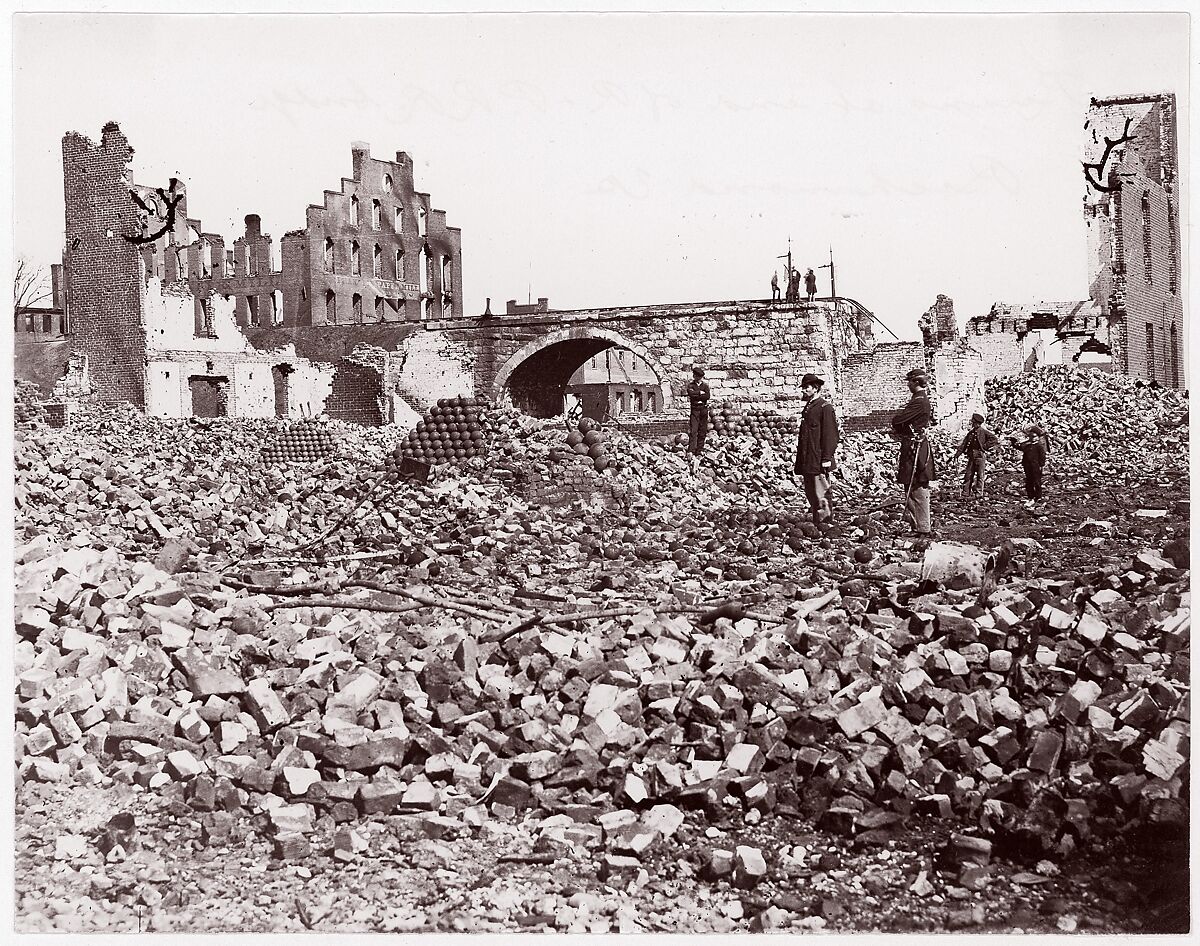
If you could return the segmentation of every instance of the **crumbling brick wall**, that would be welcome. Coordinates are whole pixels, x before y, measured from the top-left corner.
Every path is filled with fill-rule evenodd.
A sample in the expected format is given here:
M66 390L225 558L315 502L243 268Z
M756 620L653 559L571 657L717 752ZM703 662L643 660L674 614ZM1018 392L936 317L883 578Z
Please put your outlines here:
M74 333L73 348L87 354L95 394L104 401L127 401L139 407L144 407L146 340L141 308L144 268L138 248L124 237L138 233L134 204L129 195L131 184L129 168L133 150L115 122L104 125L99 145L79 133L68 133L62 140L65 212L65 240L70 252L71 311Z
M1178 156L1175 96L1168 93L1093 99L1086 119L1084 151L1087 172L1084 208L1087 225L1092 298L1113 324L1110 340L1114 365L1128 375L1180 387L1186 386L1185 370L1188 332L1182 305L1182 278L1177 183Z
M906 375L911 369L926 366L925 349L922 342L913 342L878 343L871 352L848 353L842 360L843 385L838 405L839 415L847 429L861 429L886 425L892 416L909 398Z

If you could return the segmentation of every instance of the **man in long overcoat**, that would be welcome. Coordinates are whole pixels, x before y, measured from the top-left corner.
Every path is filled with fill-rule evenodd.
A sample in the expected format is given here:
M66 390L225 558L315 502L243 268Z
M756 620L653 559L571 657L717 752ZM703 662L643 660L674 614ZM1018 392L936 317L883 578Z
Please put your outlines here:
M924 538L932 537L929 484L935 477L933 450L926 434L932 419L932 412L927 390L927 375L923 369L914 369L905 376L912 397L908 403L891 418L892 435L901 442L897 480L905 491L905 520L913 526L915 535Z
M822 394L823 380L814 374L808 372L802 379L801 391L805 404L800 423L794 473L802 478L805 493L815 526L832 520L832 507L830 497L830 475L834 468L834 454L839 441L839 430L833 406Z
M699 455L703 450L708 428L708 406L711 394L710 387L704 379L704 370L697 365L693 370L693 379L685 386L690 405L688 454Z

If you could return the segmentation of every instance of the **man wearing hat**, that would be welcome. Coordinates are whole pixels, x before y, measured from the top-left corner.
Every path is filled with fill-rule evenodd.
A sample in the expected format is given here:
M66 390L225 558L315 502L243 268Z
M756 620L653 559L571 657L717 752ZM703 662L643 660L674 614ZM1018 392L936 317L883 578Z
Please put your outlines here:
M967 460L966 471L964 477L962 492L964 498L970 496L974 488L980 498L984 495L986 465L985 454L997 446L998 438L983 426L984 418L980 413L974 413L971 419L971 426L954 456L966 455Z
M913 524L915 535L924 538L932 538L929 483L934 479L934 464L932 446L927 439L926 432L932 421L932 413L927 391L927 375L923 368L908 371L906 378L911 395L909 403L891 418L892 435L901 443L899 459L898 481L905 490L905 520Z
M830 499L830 475L834 467L834 454L839 441L839 433L836 416L832 405L822 394L823 380L814 374L808 372L802 377L801 392L805 403L800 421L797 451L794 473L801 477L814 524L819 526L832 520L832 511Z
M698 366L693 368L693 379L685 386L690 405L688 453L698 456L702 451L706 437L708 425L708 404L710 397L710 387L704 380L704 370Z

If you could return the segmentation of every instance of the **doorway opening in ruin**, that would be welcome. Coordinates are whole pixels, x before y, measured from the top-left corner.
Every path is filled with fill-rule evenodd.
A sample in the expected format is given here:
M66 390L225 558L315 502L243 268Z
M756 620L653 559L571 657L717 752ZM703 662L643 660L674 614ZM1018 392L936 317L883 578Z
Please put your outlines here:
M189 383L191 398L191 417L210 418L228 416L229 396L229 378L221 376L190 376Z
M536 417L552 417L577 404L584 415L601 421L614 419L629 413L652 413L664 410L671 402L670 383L664 370L651 352L611 331L596 329L567 329L531 343L512 356L498 373L494 388L495 395L507 392L516 407Z
M285 418L289 416L291 393L291 376L294 370L293 366L289 364L282 364L272 367L272 374L274 393L274 413L276 418Z

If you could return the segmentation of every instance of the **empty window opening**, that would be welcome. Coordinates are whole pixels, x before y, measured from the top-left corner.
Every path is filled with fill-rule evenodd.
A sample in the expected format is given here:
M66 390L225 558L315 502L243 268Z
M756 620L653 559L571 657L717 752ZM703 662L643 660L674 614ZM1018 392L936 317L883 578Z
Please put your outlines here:
M418 235L423 238L426 234L427 214L426 208L422 207L419 210L418 220L419 226Z
M351 273L354 275L361 275L360 247L358 241L351 241Z
M394 278L399 281L404 281L404 253L402 248L397 248L395 252L394 269Z
M357 226L359 222L359 202L357 196L352 196L350 202L350 206L349 221L352 226Z
M361 323L363 315L362 302L362 296L356 292L352 297L352 318L355 323Z
M385 174L383 180L384 189L389 192L393 191L393 177L389 174Z
M307 292L305 288L301 286L299 297L301 302L307 301Z
M326 238L324 242L324 270L329 273L334 273L334 241L330 238Z
M1169 249L1168 272L1168 290L1173 293L1178 292L1178 277L1179 247L1174 200L1172 196L1168 194L1167 203L1167 218Z
M382 297L377 296L374 301L375 319L378 323L384 321L384 301Z
M188 277L187 254L186 249L182 248L176 251L176 278L181 281L186 281Z
M285 363L272 367L272 376L274 392L274 413L277 418L283 418L289 416L291 393L291 384L290 377L294 370L293 366Z
M419 256L419 288L421 295L423 305L422 310L423 316L427 318L429 314L429 300L428 296L429 288L429 270L430 264L428 248L422 245Z
M260 326L259 300L257 296L251 295L247 297L247 303L249 311L249 324L252 326Z
M398 234L403 233L403 209L399 206L394 207L394 231Z
M372 199L372 229L377 230L382 229L382 219L381 204L378 199Z
M197 337L215 337L212 306L211 299L206 299L199 300L200 314L200 323L197 327Z
M1172 386L1178 388L1180 385L1180 357L1177 326L1173 323L1170 328L1170 350L1171 380Z
M333 290L326 291L326 318L328 323L335 324L338 322L336 299L336 295Z
M1152 267L1152 249L1149 192L1144 192L1141 200L1143 259L1145 280L1151 283L1153 278Z
M283 301L281 291L277 289L271 292L271 307L272 325L278 326L282 324L283 320Z
M231 277L235 275L235 255L233 250L226 250L224 272L225 277Z
M211 278L212 264L212 249L207 243L202 246L200 251L201 271L201 278L207 279Z
M229 383L227 377L215 377L193 376L188 380L191 396L191 414L195 417L218 417L227 416L228 412Z
M382 260L383 256L382 249L377 243L373 250L372 274L374 278L382 278L383 274L382 267Z

